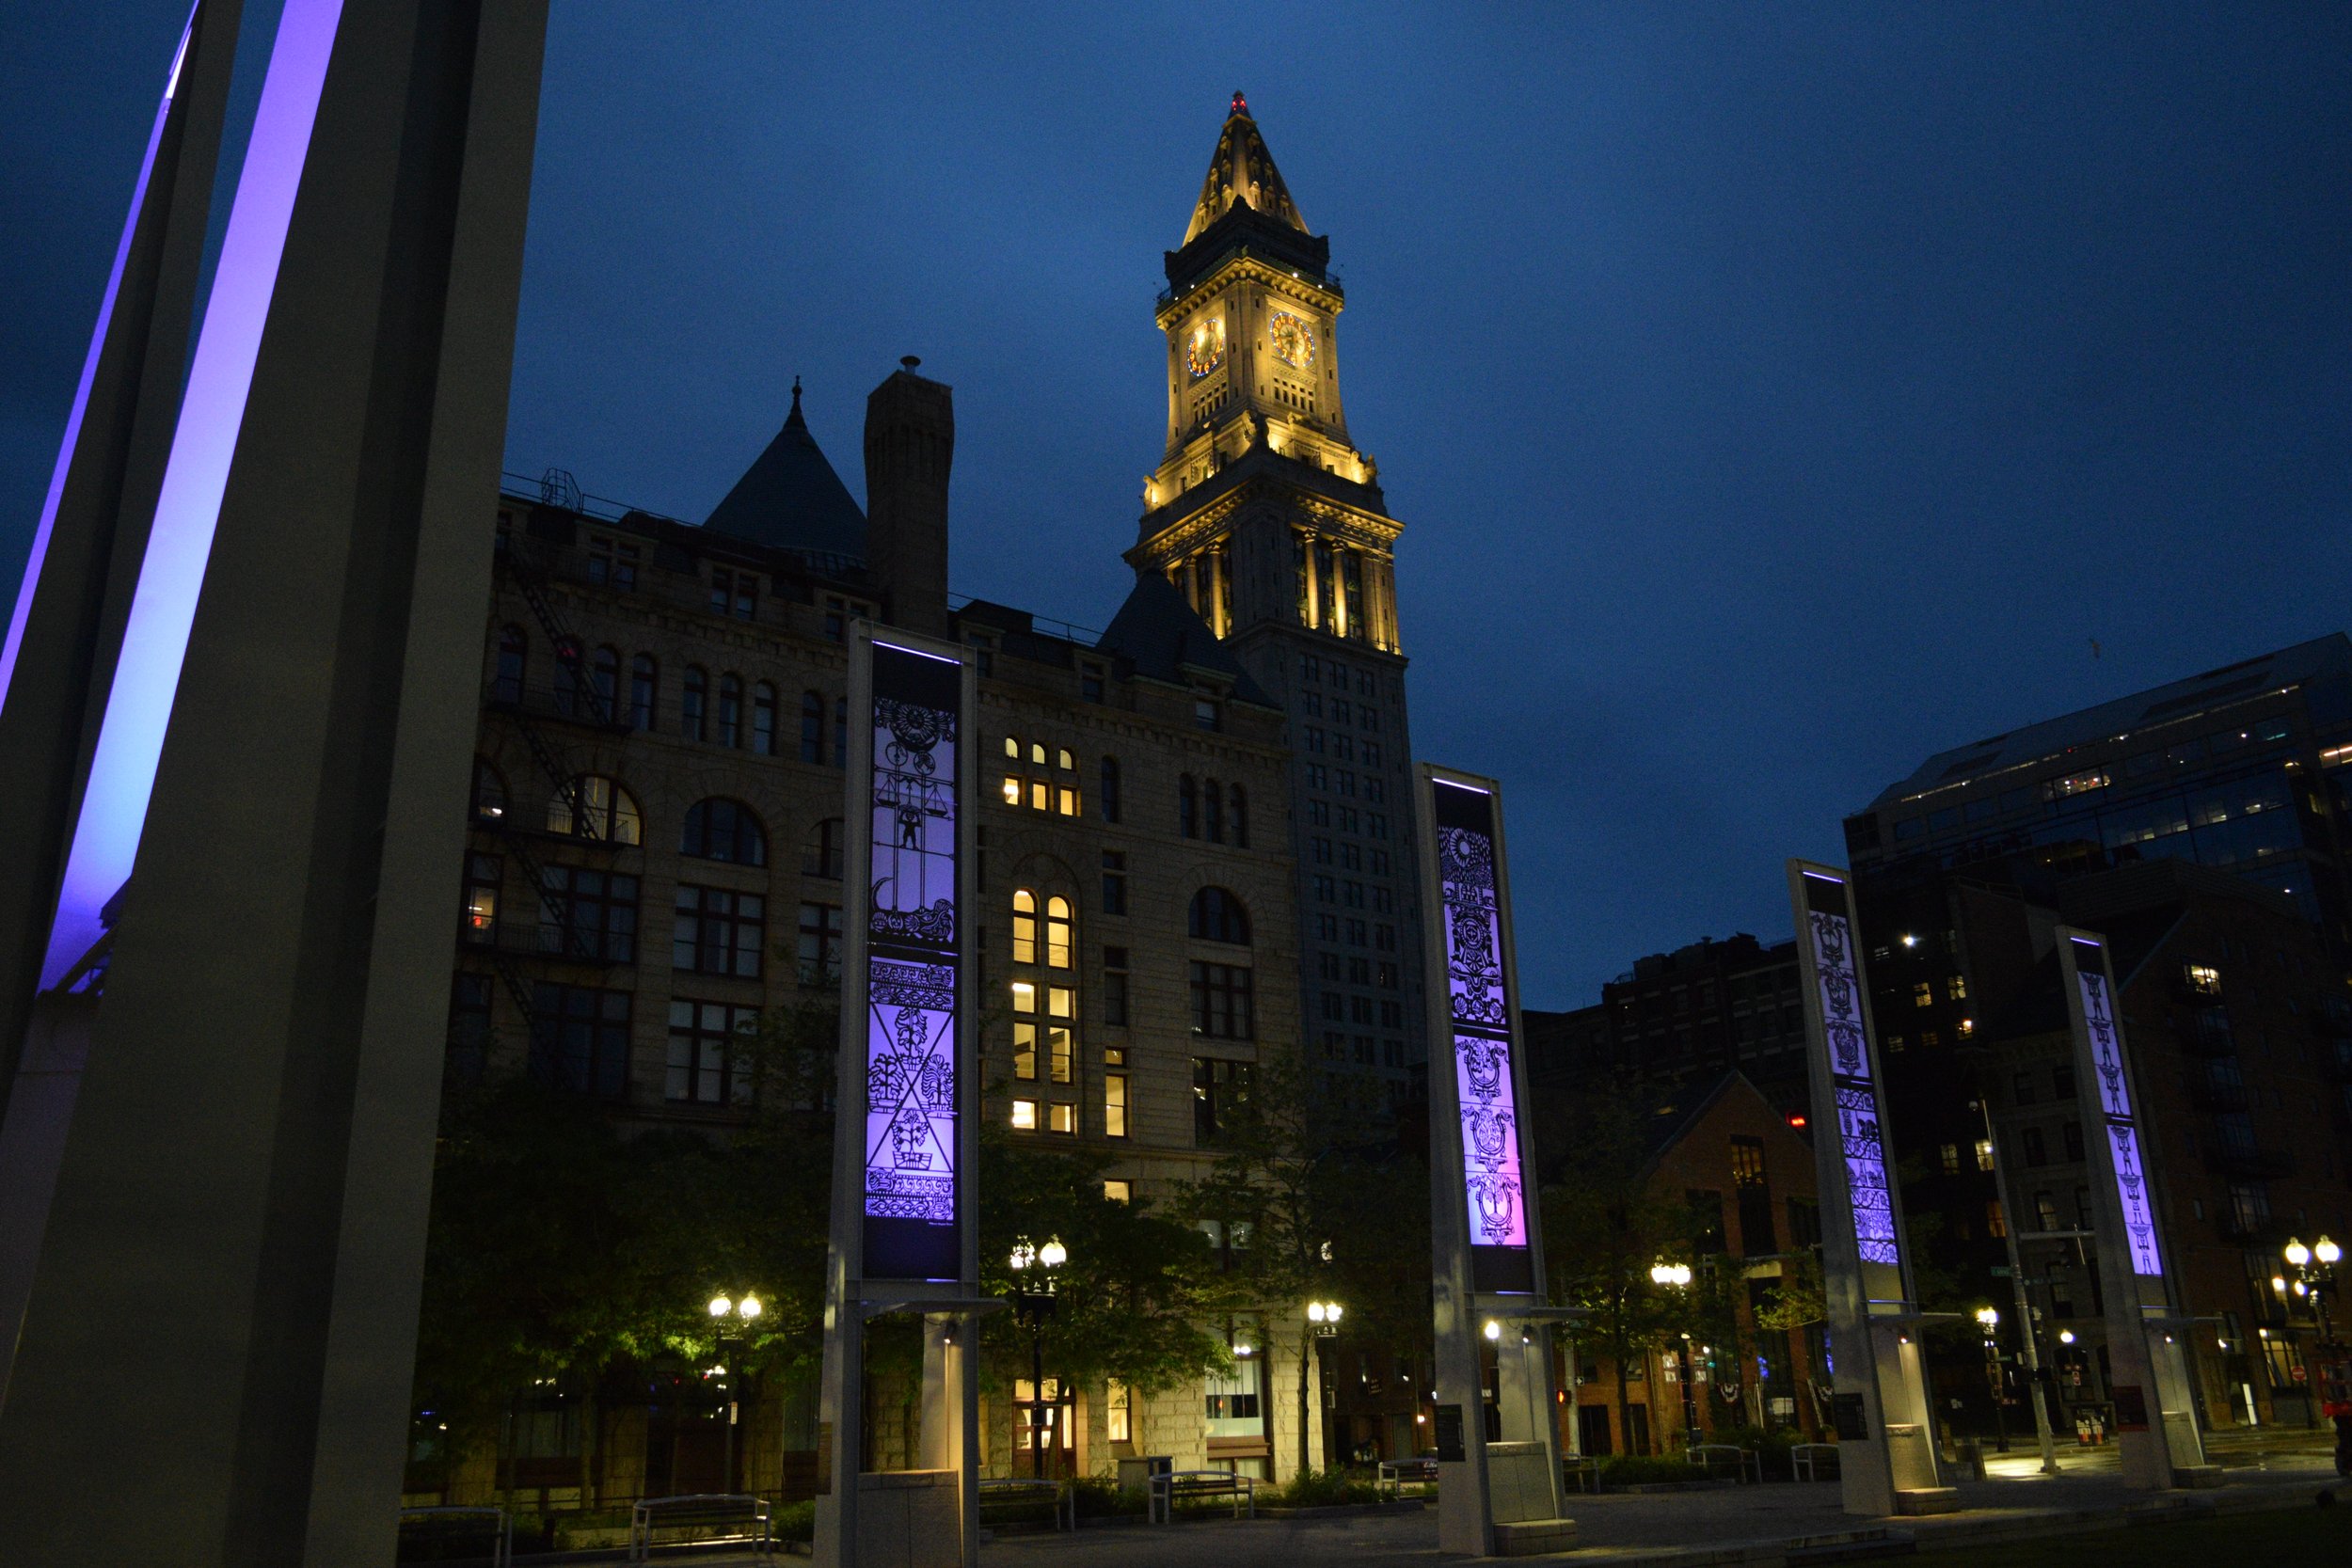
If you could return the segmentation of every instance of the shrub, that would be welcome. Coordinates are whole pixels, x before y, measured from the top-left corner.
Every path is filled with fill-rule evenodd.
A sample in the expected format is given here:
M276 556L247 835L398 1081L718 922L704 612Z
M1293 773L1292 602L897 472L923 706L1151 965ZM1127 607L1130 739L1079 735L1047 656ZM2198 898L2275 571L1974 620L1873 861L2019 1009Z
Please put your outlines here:
M1362 1470L1333 1469L1321 1471L1303 1471L1273 1493L1271 1500L1279 1506L1313 1507L1378 1501L1379 1492L1372 1474Z
M1143 1513L1144 1502L1142 1493L1122 1491L1112 1477L1096 1476L1073 1479L1070 1485L1074 1512L1079 1518L1104 1517Z
M771 1528L775 1540L781 1543L808 1543L813 1541L816 1503L811 1499L780 1505L774 1508L771 1517Z

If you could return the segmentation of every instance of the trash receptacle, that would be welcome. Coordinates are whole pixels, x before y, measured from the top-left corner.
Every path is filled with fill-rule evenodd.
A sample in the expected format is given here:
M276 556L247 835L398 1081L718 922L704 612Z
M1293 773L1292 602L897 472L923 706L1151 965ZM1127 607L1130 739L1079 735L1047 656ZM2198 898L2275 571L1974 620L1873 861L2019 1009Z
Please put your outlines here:
M1967 1479L1980 1481L1987 1479L1982 1444L1970 1439L1955 1445L1955 1465L1960 1473Z

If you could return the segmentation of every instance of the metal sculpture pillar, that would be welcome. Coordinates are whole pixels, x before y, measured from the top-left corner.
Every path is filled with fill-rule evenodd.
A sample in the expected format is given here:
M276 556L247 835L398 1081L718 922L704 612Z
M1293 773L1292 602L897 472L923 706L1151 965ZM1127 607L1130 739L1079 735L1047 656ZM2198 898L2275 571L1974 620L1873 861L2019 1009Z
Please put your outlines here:
M976 1189L977 1064L969 1030L974 1012L971 926L977 669L959 646L859 623L851 639L845 941L831 1248L828 1262L815 1560L820 1568L971 1568L977 1562L977 1315L1003 1303L979 1297ZM917 1468L892 1473L864 1470L864 1340L866 1322L882 1313L921 1313L924 1353Z
M1886 1124L1867 988L1848 872L1791 859L1788 866L1807 1022L1808 1061L1821 1220L1822 1254L1843 1503L1846 1513L1868 1516L1942 1511L1957 1495L1941 1485L1899 1196Z
M1551 1370L1550 1325L1565 1314L1547 1306L1520 1023L1499 786L1493 781L1422 764L1417 768L1427 972L1448 979L1430 992L1430 1039L1446 1042L1446 1061L1431 1063L1431 1166L1440 1550L1464 1556L1511 1555L1561 1549L1574 1537L1565 1504ZM1496 1402L1486 1405L1484 1361L1494 1357Z
M546 0L285 0L191 353L183 352L239 12L205 0L183 44L0 664L0 771L25 857L0 856L0 1014L18 1069L0 1142L9 1370L0 1418L0 1536L12 1559L53 1565L388 1562L396 1527L440 1078L469 764L546 20Z
M2213 1483L2219 1474L2206 1465L2194 1414L2195 1386L2186 1359L2190 1322L2172 1298L2161 1224L2155 1209L2151 1153L2135 1116L2140 1101L2122 1027L2106 939L2091 933L2059 927L2055 938L2072 1031L2077 1084L2095 1086L2099 1105L2086 1145L2101 1291L2104 1300L2119 1458L2126 1485L2147 1489Z

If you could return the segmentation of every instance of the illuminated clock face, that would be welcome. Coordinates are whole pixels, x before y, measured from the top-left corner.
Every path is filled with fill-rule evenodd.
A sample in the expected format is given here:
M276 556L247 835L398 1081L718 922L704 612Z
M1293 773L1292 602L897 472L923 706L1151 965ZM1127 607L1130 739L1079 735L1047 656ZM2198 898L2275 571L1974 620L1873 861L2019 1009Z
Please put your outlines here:
M1269 336L1274 354L1286 364L1296 370L1311 372L1314 369L1316 345L1314 326L1307 319L1286 311L1277 310L1271 313Z
M1225 330L1222 316L1211 316L1196 325L1186 341L1186 362L1189 375L1196 380L1206 376L1221 365L1225 353Z

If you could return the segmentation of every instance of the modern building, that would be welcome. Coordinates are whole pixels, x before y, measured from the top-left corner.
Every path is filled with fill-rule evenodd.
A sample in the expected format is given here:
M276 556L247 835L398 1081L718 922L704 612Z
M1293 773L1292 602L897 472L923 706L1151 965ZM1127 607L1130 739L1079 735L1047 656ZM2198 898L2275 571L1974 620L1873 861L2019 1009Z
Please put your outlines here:
M801 405L702 525L588 501L564 473L502 495L450 1035L453 1074L516 1069L602 1103L624 1127L728 1130L745 1117L739 1042L762 1016L830 995L840 972L848 626L860 616L950 638L977 650L986 798L977 831L984 1115L1036 1147L1107 1153L1110 1196L1149 1199L1204 1171L1260 1061L1295 1055L1410 1113L1422 1055L1404 683L1391 582L1395 524L1341 416L1332 324L1343 299L1238 97L1156 312L1169 339L1169 443L1146 494L1135 587L1099 633L948 593L951 393L907 359L867 400L863 510L816 443ZM646 1494L736 1489L806 1496L818 1447L809 1389L773 1389L727 1445L716 1395L657 1369L652 1398L560 1387L526 1398L510 1463L542 1507L609 1506ZM1026 1465L1039 1393L1064 1402L1056 1465L1087 1474L1145 1452L1268 1475L1296 1468L1296 1335L1242 1330L1263 1349L1207 1384L1150 1399L1118 1388L1012 1388L983 1411L984 1466ZM481 1458L413 1472L420 1494L461 1497L493 1483Z
M2347 1169L2340 1151L2352 1122L2352 1020L2345 985L2345 762L2352 761L2352 641L2338 634L1935 755L1847 822L1892 1125L1915 1240L1954 1289L2010 1312L2006 1277L2012 1237L2081 1227L2080 1130L2049 929L2060 920L2110 934L2129 1035L2153 1102L2144 1117L2164 1183L2158 1204L2192 1312L2217 1320L2196 1336L2207 1420L2301 1419L2295 1332L2269 1286L2290 1230L2344 1228ZM2104 1401L2094 1286L2065 1241L2024 1245L2062 1404ZM1943 1409L1961 1399L1963 1422L1990 1428L1989 1378L1946 1355L1936 1366ZM1998 1200L1996 1157L2014 1210Z
M1605 984L1599 1005L1565 1012L1526 1011L1532 1083L1565 1086L1595 1076L1627 1086L1710 1084L1727 1072L1738 1071L1786 1114L1807 1114L1804 1022L1793 941L1766 945L1745 932L1722 941L1705 939L1672 952L1639 958L1631 970Z

